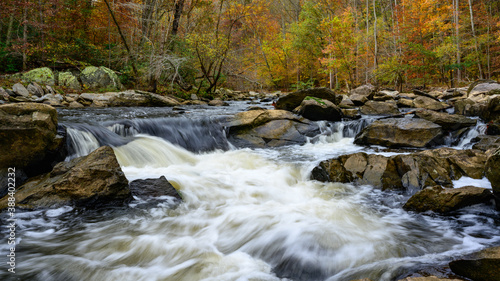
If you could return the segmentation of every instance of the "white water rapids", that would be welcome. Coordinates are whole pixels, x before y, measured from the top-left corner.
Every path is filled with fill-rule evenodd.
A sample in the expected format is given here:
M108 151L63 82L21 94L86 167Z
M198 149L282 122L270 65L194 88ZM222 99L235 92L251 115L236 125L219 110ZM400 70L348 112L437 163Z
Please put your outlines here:
M494 226L494 211L489 207L480 208L480 212L457 213L453 218L409 213L400 208L407 196L392 192L383 192L370 187L336 183L321 183L309 179L311 169L321 160L362 150L353 143L353 138L344 138L342 133L323 136L314 143L277 149L235 149L198 153L192 153L161 138L139 134L134 141L113 148L128 180L165 177L182 193L183 201L174 210L170 199L145 209L135 202L125 209L89 212L66 207L54 210L19 213L19 258L17 278L21 280L100 280L105 281L148 280L182 281L279 280L350 280L364 278L375 280L394 280L416 269L447 264L452 258L499 242L499 231ZM4 272L0 273L0 279L7 280L12 277Z

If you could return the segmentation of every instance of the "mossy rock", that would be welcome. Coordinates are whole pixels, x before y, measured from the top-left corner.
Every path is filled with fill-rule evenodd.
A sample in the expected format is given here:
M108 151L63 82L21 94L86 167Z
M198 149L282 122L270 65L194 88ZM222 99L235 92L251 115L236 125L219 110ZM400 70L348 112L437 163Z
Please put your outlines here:
M106 89L110 91L123 89L123 87L121 83L117 74L112 70L103 66L100 67L90 66L84 69L81 73L80 77L82 81L84 88L94 90Z
M42 85L47 85L54 86L55 84L55 78L54 74L51 69L47 67L42 67L44 68L40 68L34 69L22 75L22 78L28 82L35 82Z
M63 86L76 90L80 90L82 89L80 83L76 77L70 72L63 72L59 73L59 85Z

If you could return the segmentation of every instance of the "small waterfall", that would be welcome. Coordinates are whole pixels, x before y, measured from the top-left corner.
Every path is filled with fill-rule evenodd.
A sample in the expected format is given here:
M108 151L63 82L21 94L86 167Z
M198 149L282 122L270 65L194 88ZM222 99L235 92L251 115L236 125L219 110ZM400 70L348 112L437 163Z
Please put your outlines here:
M108 145L116 148L125 145L134 140L140 135L147 135L161 138L173 144L184 148L192 152L204 152L216 150L230 150L230 145L226 138L226 134L222 125L217 122L206 119L197 120L193 120L185 118L161 118L157 119L147 119L125 120L114 122L107 122L101 125L75 124L66 124L68 135L67 145L68 144L69 159L86 155L101 146Z
M363 129L377 119L375 118L362 118L364 119L346 121L336 122L318 121L317 124L321 132L317 137L311 138L309 142L314 143L335 143L340 141L345 138L353 138Z
M451 145L456 144L455 148L462 149L466 149L471 148L473 144L472 140L478 136L486 133L486 124L478 120L478 121L475 127L472 127L462 134L456 135L457 136L452 136L450 142L446 145Z

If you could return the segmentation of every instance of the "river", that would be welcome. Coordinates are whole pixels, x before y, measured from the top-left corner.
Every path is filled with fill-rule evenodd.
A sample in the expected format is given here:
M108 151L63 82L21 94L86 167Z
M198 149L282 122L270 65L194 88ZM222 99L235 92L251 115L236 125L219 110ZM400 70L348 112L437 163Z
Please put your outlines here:
M232 102L230 107L210 108L203 106L186 106L182 112L168 108L111 108L59 109L59 122L67 127L70 138L70 158L87 154L100 145L111 145L128 180L165 177L182 193L183 202L179 204L169 197L133 201L128 207L99 210L84 210L68 206L55 209L18 212L16 275L7 272L7 266L0 274L0 280L78 281L83 280L133 280L206 281L247 280L346 281L362 278L377 280L396 280L419 270L446 275L440 268L456 257L500 243L499 217L491 205L478 205L444 216L432 213L420 214L403 211L402 206L411 195L403 192L383 191L367 186L313 181L309 179L311 170L322 160L360 151L390 155L406 151L387 151L377 147L368 149L353 144L355 133L370 120L334 123L318 122L323 132L304 145L265 149L236 148L225 139L224 129L216 120L250 107L244 102ZM472 183L485 187L490 186L487 180L460 179L455 186ZM0 247L3 253L7 246L5 241Z

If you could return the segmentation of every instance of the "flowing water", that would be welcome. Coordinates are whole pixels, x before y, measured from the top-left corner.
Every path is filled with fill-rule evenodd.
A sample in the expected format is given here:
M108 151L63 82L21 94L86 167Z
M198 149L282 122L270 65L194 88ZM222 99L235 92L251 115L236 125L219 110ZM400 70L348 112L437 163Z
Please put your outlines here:
M500 244L500 233L497 214L490 205L475 206L448 216L409 213L400 208L410 194L377 191L371 187L336 183L320 183L309 179L312 168L322 160L359 151L387 154L395 154L353 145L354 134L373 120L333 123L317 122L323 133L304 145L267 149L236 148L226 141L224 129L217 120L247 107L245 103L234 103L228 108L190 107L181 115L169 109L110 109L60 110L60 120L68 129L70 158L85 155L101 145L111 145L128 180L165 177L182 193L183 202L177 205L171 197L149 204L136 200L126 207L101 210L86 210L63 207L58 209L18 212L16 275L8 272L6 265L0 274L0 280L104 280L159 280L180 281L211 280L215 281L236 280L350 280L364 278L375 280L395 280L423 268L439 268L458 256L489 246ZM7 249L7 242L0 246L3 254Z

